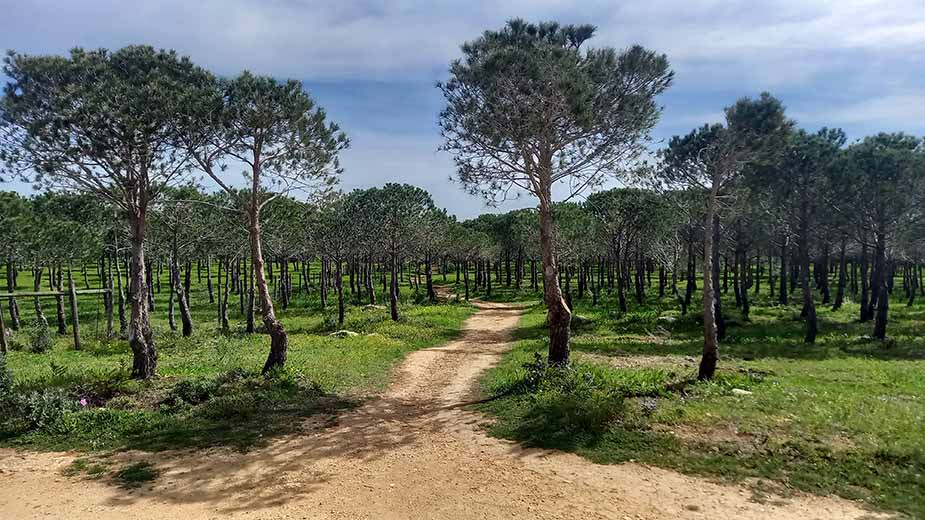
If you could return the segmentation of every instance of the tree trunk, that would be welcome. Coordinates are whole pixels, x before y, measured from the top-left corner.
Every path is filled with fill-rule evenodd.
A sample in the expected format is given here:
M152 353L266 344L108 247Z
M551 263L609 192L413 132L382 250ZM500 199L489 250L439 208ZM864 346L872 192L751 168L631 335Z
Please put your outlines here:
M389 290L391 319L397 322L400 318L398 307L398 273L397 258L395 253L392 253L390 265L391 273Z
M34 303L35 317L41 328L48 328L48 323L43 311L40 298L39 296L34 296ZM41 290L41 284L43 269L40 265L36 265L34 271L34 282L33 289L37 292Z
M868 272L869 268L868 247L866 241L866 237L862 237L862 250L860 266L861 296L860 303L860 314L859 321L864 322L872 320L870 296L869 295L869 283Z
M284 366L288 353L288 336L282 323L277 319L268 287L264 271L265 261L263 256L261 238L261 229L259 219L259 175L255 171L253 182L250 205L248 209L249 217L249 234L252 262L255 274L256 290L265 329L271 340L270 351L261 373L265 374L276 368Z
M740 302L743 321L750 321L750 306L749 293L750 284L748 279L749 265L747 250L741 250L740 257L738 263L741 269L739 277L740 281Z
M425 254L424 266L425 270L426 286L427 293L429 300L433 303L437 303L437 296L433 286L432 273L431 258L430 254Z
M16 299L10 296L9 302L10 328L15 331L20 329L20 319L18 303ZM8 257L7 262L7 291L13 293L17 287L16 279L17 275L16 271L16 267L12 259Z
M169 274L169 279L171 290L169 291L168 302L168 323L171 331L177 331L175 316L175 293L173 289L175 282L172 268ZM170 260L171 267L174 262L173 257Z
M126 303L125 294L123 288L123 279L121 270L122 258L116 257L115 259L116 287L117 293L118 312L120 327L120 335L124 337L126 335L128 326L126 315Z
M469 302L470 294L470 286L469 265L469 261L470 260L466 259L463 264L463 270L465 293L465 301Z
M886 335L889 301L889 293L888 288L887 275L890 271L886 263L886 240L884 232L878 231L876 235L876 278L875 282L877 287L876 292L876 311L874 329L874 337L881 340L885 339Z
M559 284L554 243L554 227L551 204L551 187L549 182L542 182L539 197L540 240L544 285L544 299L547 309L547 320L549 328L549 337L548 362L552 365L564 366L568 364L570 353L570 329L571 313L563 299Z
M251 263L249 273L249 280L246 309L245 308L246 322L245 329L246 333L250 334L254 333L256 329L255 324L255 314L254 310L255 298L255 273L253 263Z
M336 258L335 280L335 284L338 300L338 322L339 326L343 326L345 319L345 308L343 288L342 262L340 258Z
M129 212L129 223L131 231L131 256L129 273L130 279L130 297L131 315L128 326L128 341L133 353L133 360L132 377L138 379L149 379L155 375L157 366L157 354L148 310L149 298L148 292L147 267L145 261L144 243L146 230L145 225L145 210L141 209L136 212Z
M778 301L780 305L788 305L788 290L787 286L788 268L787 260L788 256L788 246L789 238L787 234L783 232L781 239L780 262L780 276L779 297Z
M704 346L698 372L698 380L708 380L714 377L718 359L718 345L715 297L714 268L713 264L714 234L709 231L716 215L717 207L717 194L716 178L711 192L705 219L703 274L703 297L702 302L704 334Z
M108 297L104 300L106 304L106 333L107 337L112 337L114 334L114 322L113 318L114 314L114 294L113 265L113 259L111 255L107 257L108 265L106 271L106 288L109 289Z
M802 314L806 322L804 342L809 344L814 343L818 331L818 327L816 311L813 294L813 288L810 277L809 234L808 209L804 203L801 213L801 220L798 246L800 259L800 272L803 300L803 309Z
M50 275L54 289L59 293L55 298L56 302L57 333L60 335L67 335L67 327L65 315L64 301L63 290L62 270L59 263L56 268L50 271ZM106 295L104 295L104 300L106 299Z
M183 285L180 280L180 270L175 255L171 260L171 268L174 287L173 288L179 305L182 324L182 334L185 338L191 336L193 331L193 326L186 292Z
M726 335L726 326L722 308L721 296L719 290L719 250L721 235L720 219L718 213L714 213L712 230L713 232L713 273L712 282L714 285L713 292L714 296L716 332L718 341L724 340Z
M211 271L211 256L207 256L206 265L206 274L207 290L209 298L209 304L215 304L214 296L212 280Z
M847 278L846 247L847 238L843 237L841 241L841 244L839 256L839 264L838 283L836 295L832 310L835 311L841 308L843 304L845 294Z

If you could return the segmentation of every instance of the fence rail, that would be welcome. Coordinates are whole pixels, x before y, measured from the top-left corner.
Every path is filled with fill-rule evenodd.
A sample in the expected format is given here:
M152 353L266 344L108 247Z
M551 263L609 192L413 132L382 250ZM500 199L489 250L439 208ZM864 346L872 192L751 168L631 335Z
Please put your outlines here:
M81 295L104 294L109 294L113 291L108 288L77 290L73 280L69 275L68 291L34 291L12 292L0 292L0 352L7 352L6 330L3 319L3 310L2 303L4 299L26 298L31 297L39 298L44 297L67 297L70 303L72 331L73 335L74 348L80 350L81 342L79 326L79 313L77 296ZM107 308L107 319L111 324L111 304Z

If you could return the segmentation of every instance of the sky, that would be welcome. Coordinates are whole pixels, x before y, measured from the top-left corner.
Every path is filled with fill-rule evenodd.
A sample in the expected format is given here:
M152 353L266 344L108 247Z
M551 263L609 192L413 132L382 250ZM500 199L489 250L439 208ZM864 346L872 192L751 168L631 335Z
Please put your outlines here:
M598 30L588 46L624 48L637 43L667 55L676 75L674 85L658 100L664 112L652 135L654 148L672 136L721 119L723 108L739 98L769 91L785 103L789 116L811 131L823 126L844 128L851 140L883 130L925 135L925 0L626 0L569 2L555 0L515 1L299 0L144 0L0 0L0 48L30 54L65 54L72 47L115 49L133 43L174 49L219 75L232 76L245 69L283 79L297 79L351 138L351 147L342 154L344 191L402 181L430 190L437 204L464 219L486 212L535 205L526 196L493 209L452 181L453 167L450 156L441 151L436 117L444 102L434 82L446 79L449 62L460 55L459 46L487 29L498 29L510 18L594 24ZM12 183L0 187L29 193L28 185Z

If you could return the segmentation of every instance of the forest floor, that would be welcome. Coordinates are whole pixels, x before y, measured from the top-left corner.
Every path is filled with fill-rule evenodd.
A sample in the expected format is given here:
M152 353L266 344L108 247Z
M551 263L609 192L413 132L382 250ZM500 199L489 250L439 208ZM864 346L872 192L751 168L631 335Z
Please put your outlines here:
M740 518L813 519L873 517L871 513L851 501L793 493L786 497L766 496L757 501L750 487L726 484L634 463L598 465L576 455L552 450L530 449L484 434L488 419L468 406L481 398L477 380L507 352L525 307L498 303L477 303L478 312L466 321L461 336L439 347L408 353L387 392L357 408L308 420L315 426L308 431L276 438L264 446L243 453L227 448L150 452L122 451L83 459L73 452L34 452L0 449L0 510L5 518L60 518L101 520L111 518L368 518L387 519L410 518ZM111 476L113 466L123 468Z

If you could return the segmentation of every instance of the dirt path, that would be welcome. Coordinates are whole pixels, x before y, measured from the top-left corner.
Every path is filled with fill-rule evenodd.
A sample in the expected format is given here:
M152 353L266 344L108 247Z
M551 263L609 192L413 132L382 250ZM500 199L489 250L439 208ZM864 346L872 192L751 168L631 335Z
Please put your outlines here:
M459 406L477 397L474 387L477 376L500 358L522 311L501 304L478 304L481 310L467 321L461 338L444 346L412 353L403 364L391 389L381 398L338 418L337 425L312 434L288 437L245 455L218 449L201 452L134 456L155 462L162 472L155 484L130 492L103 482L63 477L60 472L75 456L67 454L38 454L0 451L0 517L12 519L57 518L102 520L115 518L192 520L209 518L406 519L564 518L598 519L719 518L829 519L862 517L866 513L855 504L842 500L812 497L791 498L774 505L761 505L750 500L751 492L741 487L725 486L663 470L632 464L597 466L573 455L521 448L481 434L480 416Z

